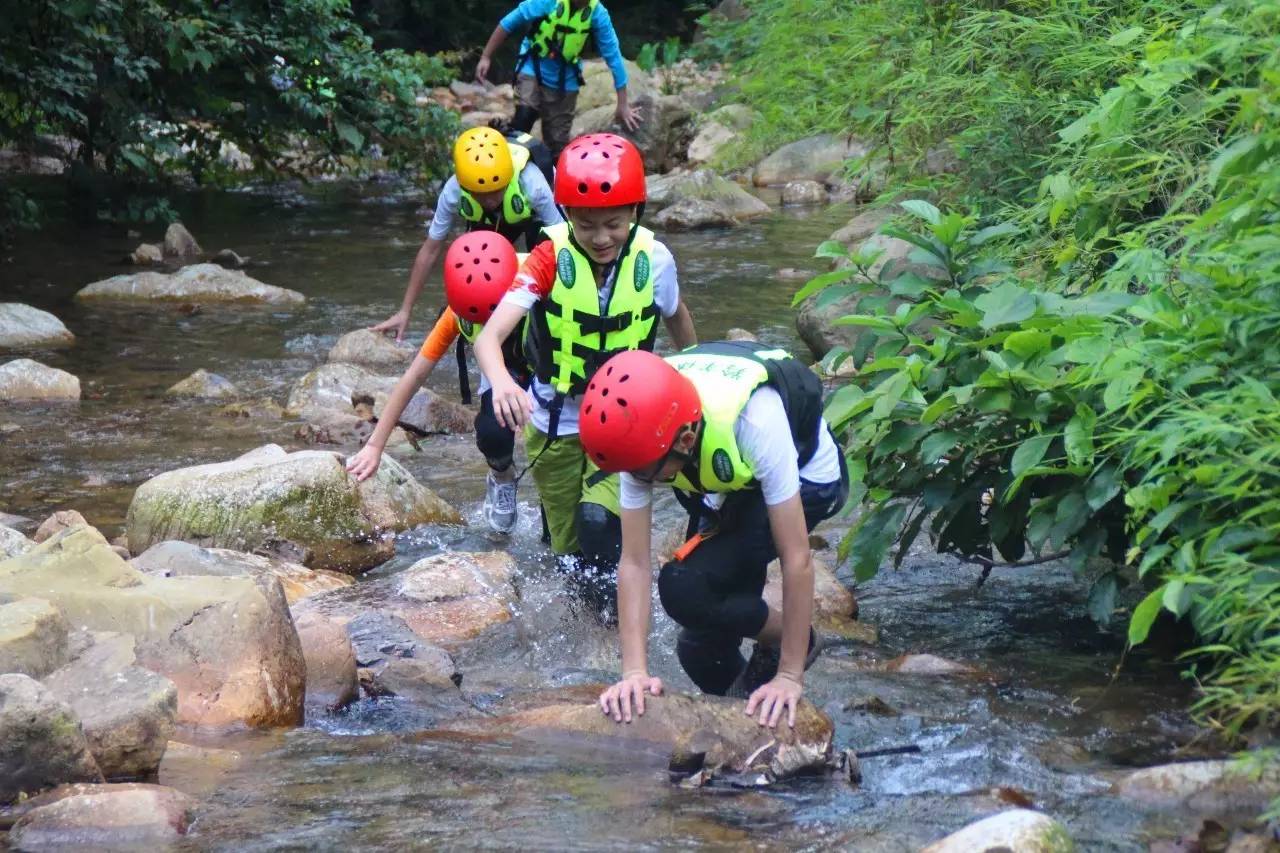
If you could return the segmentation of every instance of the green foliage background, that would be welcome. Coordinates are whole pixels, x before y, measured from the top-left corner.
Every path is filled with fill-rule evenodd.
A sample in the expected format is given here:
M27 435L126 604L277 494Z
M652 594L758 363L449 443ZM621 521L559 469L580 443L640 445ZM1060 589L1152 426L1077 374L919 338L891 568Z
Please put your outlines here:
M937 548L987 566L1064 556L1091 583L1090 610L1103 623L1117 610L1117 590L1139 583L1141 600L1129 615L1129 640L1141 644L1162 612L1189 620L1204 643L1190 657L1205 719L1232 736L1280 724L1280 298L1280 8L1274 0L951 2L750 0L748 21L712 23L701 53L727 59L739 78L742 99L764 116L732 154L740 165L785 141L823 131L848 133L874 144L874 152L851 170L880 169L905 215L882 231L913 245L911 256L870 277L876 252L827 243L817 253L838 263L796 295L848 307L840 323L860 329L856 346L829 354L829 363L854 358L859 375L829 400L827 417L842 431L864 512L842 548L864 579L926 531ZM962 164L953 174L928 176L923 166L939 149L953 152Z

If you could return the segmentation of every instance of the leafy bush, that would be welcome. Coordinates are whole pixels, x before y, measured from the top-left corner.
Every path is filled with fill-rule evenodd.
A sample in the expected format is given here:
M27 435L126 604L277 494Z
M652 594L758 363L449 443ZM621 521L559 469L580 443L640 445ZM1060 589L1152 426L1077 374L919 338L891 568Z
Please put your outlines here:
M143 183L181 174L208 181L225 172L224 143L235 144L260 172L277 173L331 168L341 159L367 154L375 143L395 166L431 170L444 162L444 146L452 129L452 117L435 107L418 108L415 96L426 87L448 79L448 69L436 59L396 51L374 52L370 40L353 21L346 0L292 0L268 3L249 0L227 3L106 0L91 3L63 0L6 16L7 26L0 31L0 142L30 144L40 132L67 137L78 143L77 169Z

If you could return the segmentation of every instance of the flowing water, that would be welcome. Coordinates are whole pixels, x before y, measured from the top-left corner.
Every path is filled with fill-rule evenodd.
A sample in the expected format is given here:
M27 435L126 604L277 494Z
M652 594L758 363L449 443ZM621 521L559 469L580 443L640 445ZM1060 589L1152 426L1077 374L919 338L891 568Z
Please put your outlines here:
M807 678L807 695L837 721L837 748L919 747L919 752L863 760L863 784L856 789L835 778L801 780L768 790L678 789L667 782L665 758L570 742L414 737L440 714L393 699L370 701L288 732L188 737L242 753L240 764L227 772L213 767L185 781L203 803L189 847L218 850L467 847L546 849L705 848L910 850L1010 804L1029 802L1064 821L1084 849L1137 850L1179 828L1107 795L1111 780L1122 770L1209 751L1185 716L1189 692L1175 665L1131 656L1116 676L1123 639L1098 629L1086 615L1085 584L1060 565L999 571L979 590L976 569L919 550L857 591L863 619L881 627L879 645L831 648ZM0 300L26 302L57 314L77 336L76 347L35 357L80 376L85 400L75 408L8 408L0 412L0 511L40 518L56 509L77 509L110 537L119 534L136 485L165 469L226 459L270 441L300 448L296 421L216 416L208 403L167 399L163 390L199 367L227 376L249 396L284 401L291 383L320 362L339 334L381 320L397 305L421 234L422 197L396 184L194 194L181 204L184 221L209 252L228 247L251 259L250 275L308 295L301 310L84 306L72 298L82 285L123 271L118 260L143 239L158 240L158 227L131 238L122 229L54 224L21 242L0 265ZM487 534L479 517L484 468L466 436L431 439L426 452L400 457L414 474L464 511L469 527L423 527L400 536L397 557L371 574L384 577L435 551L509 547L520 564L521 609L511 631L485 648L466 651L458 660L468 701L482 711L516 691L605 680L618 668L613 636L574 608L538 542L532 487L522 488L523 521L510 542ZM852 212L838 208L815 214L786 212L738 231L665 236L679 263L683 293L703 340L739 326L800 353L789 299L798 284L778 279L779 268L817 269L811 250ZM966 662L977 674L945 678L875 672L877 663L906 652L927 652ZM674 689L691 689L670 652L674 628L659 615L652 645L654 669ZM429 295L416 311L411 334L420 338L435 310ZM457 389L450 359L430 381L443 394ZM820 529L833 544L848 525L844 519ZM676 508L663 501L659 524L675 524Z

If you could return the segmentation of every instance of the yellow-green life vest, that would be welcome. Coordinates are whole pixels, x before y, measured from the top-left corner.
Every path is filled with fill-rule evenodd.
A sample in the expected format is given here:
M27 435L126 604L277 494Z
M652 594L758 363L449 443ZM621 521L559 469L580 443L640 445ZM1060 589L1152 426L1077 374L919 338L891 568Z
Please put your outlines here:
M574 10L569 0L558 0L554 11L540 22L530 38L530 52L534 57L561 59L570 64L576 63L584 48L591 31L591 19L599 0L591 0L584 8Z
M520 174L530 160L530 151L523 146L509 143L509 147L513 164L513 175L505 190L500 214L488 213L470 192L460 187L460 196L458 206L459 215L468 223L489 227L495 227L500 224L513 224L528 220L532 215L532 205L524 194L520 182Z
M562 395L580 394L597 367L618 351L653 348L658 310L654 302L652 258L655 239L652 231L636 225L617 265L617 271L606 310L601 312L600 295L591 261L573 242L568 222L542 229L551 242L556 258L556 278L548 298L535 305L527 339L528 356L538 378Z
M813 373L784 350L747 342L713 342L692 347L665 359L695 385L702 403L703 425L697 458L696 483L682 470L672 484L677 489L690 493L729 492L750 488L756 483L753 471L742 457L736 441L735 424L753 393L763 385L768 385L778 392L788 416L792 435L786 438L795 442L800 466L806 464L816 450L821 419L821 383Z

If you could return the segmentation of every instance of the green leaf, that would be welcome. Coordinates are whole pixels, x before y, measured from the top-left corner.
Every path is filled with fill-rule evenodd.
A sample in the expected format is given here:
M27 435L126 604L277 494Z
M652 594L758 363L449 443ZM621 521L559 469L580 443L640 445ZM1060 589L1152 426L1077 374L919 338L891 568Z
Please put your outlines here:
M1022 330L1011 334L1004 340L1004 349L1008 350L1013 352L1025 361L1049 348L1052 341L1052 336L1045 332L1037 330Z
M931 466L935 464L949 451L953 448L961 436L957 433L946 429L931 434L924 439L920 446L919 454L921 463L927 466Z
M927 201L921 200L908 200L900 203L900 207L908 212L930 224L935 225L939 223L941 219L941 213L937 207Z
M833 259L846 259L849 255L849 251L847 247L838 241L832 240L826 240L819 245L815 252L815 257Z
M1115 600L1118 587L1116 573L1108 572L1095 580L1090 590L1088 598L1088 611L1094 622L1103 627L1108 626L1115 609Z
M340 121L335 121L335 128L339 136L353 148L358 151L363 147L364 141L363 135L353 125Z
M798 305L811 295L832 285L847 279L851 276L852 270L842 269L822 273L810 279L792 298L792 306Z
M1014 453L1011 462L1011 473L1016 478L1029 469L1037 465L1044 457L1052 440L1052 436L1038 435L1025 440Z
M896 537L908 507L904 501L891 504L878 506L864 517L857 528L851 543L851 555L856 581L864 582L873 578Z
M1013 222L1005 222L981 229L967 239L968 245L973 248L977 248L994 239L1019 233L1022 229Z
M864 410L872 404L863 389L855 385L845 385L836 391L826 405L824 415L828 423L833 429L837 428L860 411Z
M1121 484L1118 468L1111 464L1096 471L1086 484L1085 497L1090 508L1096 511L1100 509L1112 500L1120 492Z
M1064 444L1069 463L1073 465L1084 465L1092 462L1094 455L1093 433L1096 422L1096 415L1092 409L1082 403L1076 406L1076 411L1064 430Z
M1169 580L1166 585L1164 594L1161 599L1163 607L1175 615L1180 617L1186 613L1190 605L1192 597L1192 591L1185 581L1179 579Z
M1117 47L1123 47L1132 43L1143 35L1144 31L1143 26L1134 26L1116 33L1111 36L1107 41L1108 46Z
M1257 134L1250 134L1237 139L1225 148L1214 158L1208 173L1209 182L1216 185L1222 177L1228 177L1251 170L1268 155L1268 147L1262 144L1262 137Z
M1150 629L1159 613L1162 603L1164 588L1160 587L1149 593L1135 609L1131 618L1128 633L1128 641L1131 646L1141 645L1147 639Z
M974 300L974 306L983 313L981 324L983 328L990 329L1002 325L1021 322L1034 315L1037 305L1035 296L1027 290L1012 282L1007 282L983 294Z

